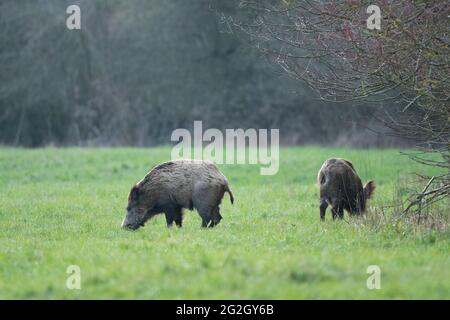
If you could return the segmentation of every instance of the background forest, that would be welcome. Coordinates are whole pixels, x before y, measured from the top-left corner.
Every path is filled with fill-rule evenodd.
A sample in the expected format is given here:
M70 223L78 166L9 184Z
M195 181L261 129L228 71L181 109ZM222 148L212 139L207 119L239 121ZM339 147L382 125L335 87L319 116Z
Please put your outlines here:
M33 147L50 145L105 146L131 145L136 147L170 143L170 133L177 128L191 128L194 120L203 120L203 128L280 128L281 142L285 144L307 144L348 145L361 147L398 145L399 141L370 131L384 131L371 117L371 105L356 106L354 102L335 104L322 101L303 84L290 79L275 68L250 45L245 37L229 31L217 12L237 15L239 8L235 3L222 1L212 3L208 0L132 1L45 1L8 0L0 2L0 144ZM65 10L69 4L79 4L82 8L82 30L67 30ZM247 11L239 11L239 15L245 15Z

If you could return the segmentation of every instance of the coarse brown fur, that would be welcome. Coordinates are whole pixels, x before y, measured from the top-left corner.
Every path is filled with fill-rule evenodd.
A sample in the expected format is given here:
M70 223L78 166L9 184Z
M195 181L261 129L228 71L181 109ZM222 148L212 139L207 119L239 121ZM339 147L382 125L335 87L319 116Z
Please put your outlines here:
M360 214L364 212L366 208L367 200L371 198L375 189L375 181L370 181L363 187L362 183L352 163L348 160L337 158L332 158L325 161L318 173L317 180L320 190L320 218L324 221L326 209L329 204L332 208L332 216L334 220L336 217L343 218L344 208L351 214Z
M138 183L131 189L128 199L127 213L122 226L132 230L144 225L147 220L159 213L164 213L169 227L175 222L177 226L182 227L182 209L197 210L202 219L202 227L212 227L218 224L222 218L219 206L225 192L229 193L232 204L234 199L226 178L212 162L200 160L176 160L163 163L154 168Z

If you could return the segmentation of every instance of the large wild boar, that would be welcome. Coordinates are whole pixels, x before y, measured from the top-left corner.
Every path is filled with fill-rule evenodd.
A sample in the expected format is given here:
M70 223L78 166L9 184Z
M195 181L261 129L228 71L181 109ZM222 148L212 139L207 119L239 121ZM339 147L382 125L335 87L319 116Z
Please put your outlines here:
M213 227L219 223L222 218L219 207L225 192L229 193L232 204L234 199L226 178L212 162L199 160L176 160L160 164L154 168L138 183L132 188L129 194L127 212L121 227L134 230L144 225L147 220L160 213L164 213L169 227L175 222L178 227L182 227L182 208L192 210L196 208L202 219L202 227Z
M375 189L375 185L374 181L370 181L363 187L360 179L352 163L348 160L336 158L331 158L324 162L318 174L317 180L320 190L320 219L324 220L327 207L330 205L332 209L332 213L333 221L336 217L343 218L344 208L351 214L359 214L364 212L366 208L366 202L372 195Z

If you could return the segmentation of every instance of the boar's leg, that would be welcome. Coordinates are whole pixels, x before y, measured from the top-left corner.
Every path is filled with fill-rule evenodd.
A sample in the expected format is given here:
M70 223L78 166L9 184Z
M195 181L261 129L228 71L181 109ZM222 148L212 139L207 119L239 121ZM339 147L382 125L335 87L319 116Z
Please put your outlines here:
M320 202L320 218L323 222L325 220L325 216L326 210L328 206L328 201L327 203L326 199L321 199Z
M165 215L168 228L172 226L174 221L178 227L181 227L182 223L182 216L181 207L176 206L170 207L165 210Z
M177 227L181 228L182 226L182 213L180 209L179 216L175 217L174 222L175 220L175 224L177 225Z
M204 228L208 227L208 226L211 221L211 210L208 205L201 203L196 203L195 206L198 212L202 219L202 227Z
M208 208L199 207L201 208L197 208L198 212L202 219L202 227L205 228L210 224L211 220L210 210L206 209Z
M218 201L219 194L216 188L210 186L206 184L198 184L195 188L193 196L193 205L197 210L202 219L202 227L208 227L212 219L214 209L220 201L220 197ZM223 197L223 191L222 194Z
M167 225L167 227L171 227L173 224L174 220L174 216L172 214L166 213L165 214Z
M337 218L343 219L343 205L340 200L334 199L333 198L332 205L332 217L334 221Z

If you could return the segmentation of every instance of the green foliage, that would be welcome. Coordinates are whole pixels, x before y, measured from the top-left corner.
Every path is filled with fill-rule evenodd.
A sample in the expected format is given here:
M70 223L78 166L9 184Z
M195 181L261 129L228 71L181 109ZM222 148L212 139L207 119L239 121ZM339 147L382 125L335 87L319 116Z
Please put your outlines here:
M235 206L224 200L222 212L224 219L217 228L204 230L200 229L200 219L196 212L186 212L183 229L167 229L162 215L135 232L120 230L129 189L154 165L170 158L170 148L164 147L152 149L42 149L30 150L0 149L0 186L2 193L0 200L0 298L67 298L71 299L116 298L284 298L292 299L305 298L436 298L449 299L450 285L448 281L449 259L449 233L420 228L412 232L393 224L386 224L375 231L372 226L346 217L346 221L332 222L329 213L324 224L319 221L317 188L315 184L316 173L325 159L332 156L346 157L352 160L364 181L375 179L378 187L371 206L379 207L391 203L396 194L397 185L404 177L417 170L419 165L393 150L360 150L311 147L281 149L280 170L276 176L260 176L258 166L220 166L228 178L236 198ZM81 266L82 290L66 290L66 268L73 264ZM368 265L379 265L382 272L381 290L367 290L366 285Z

